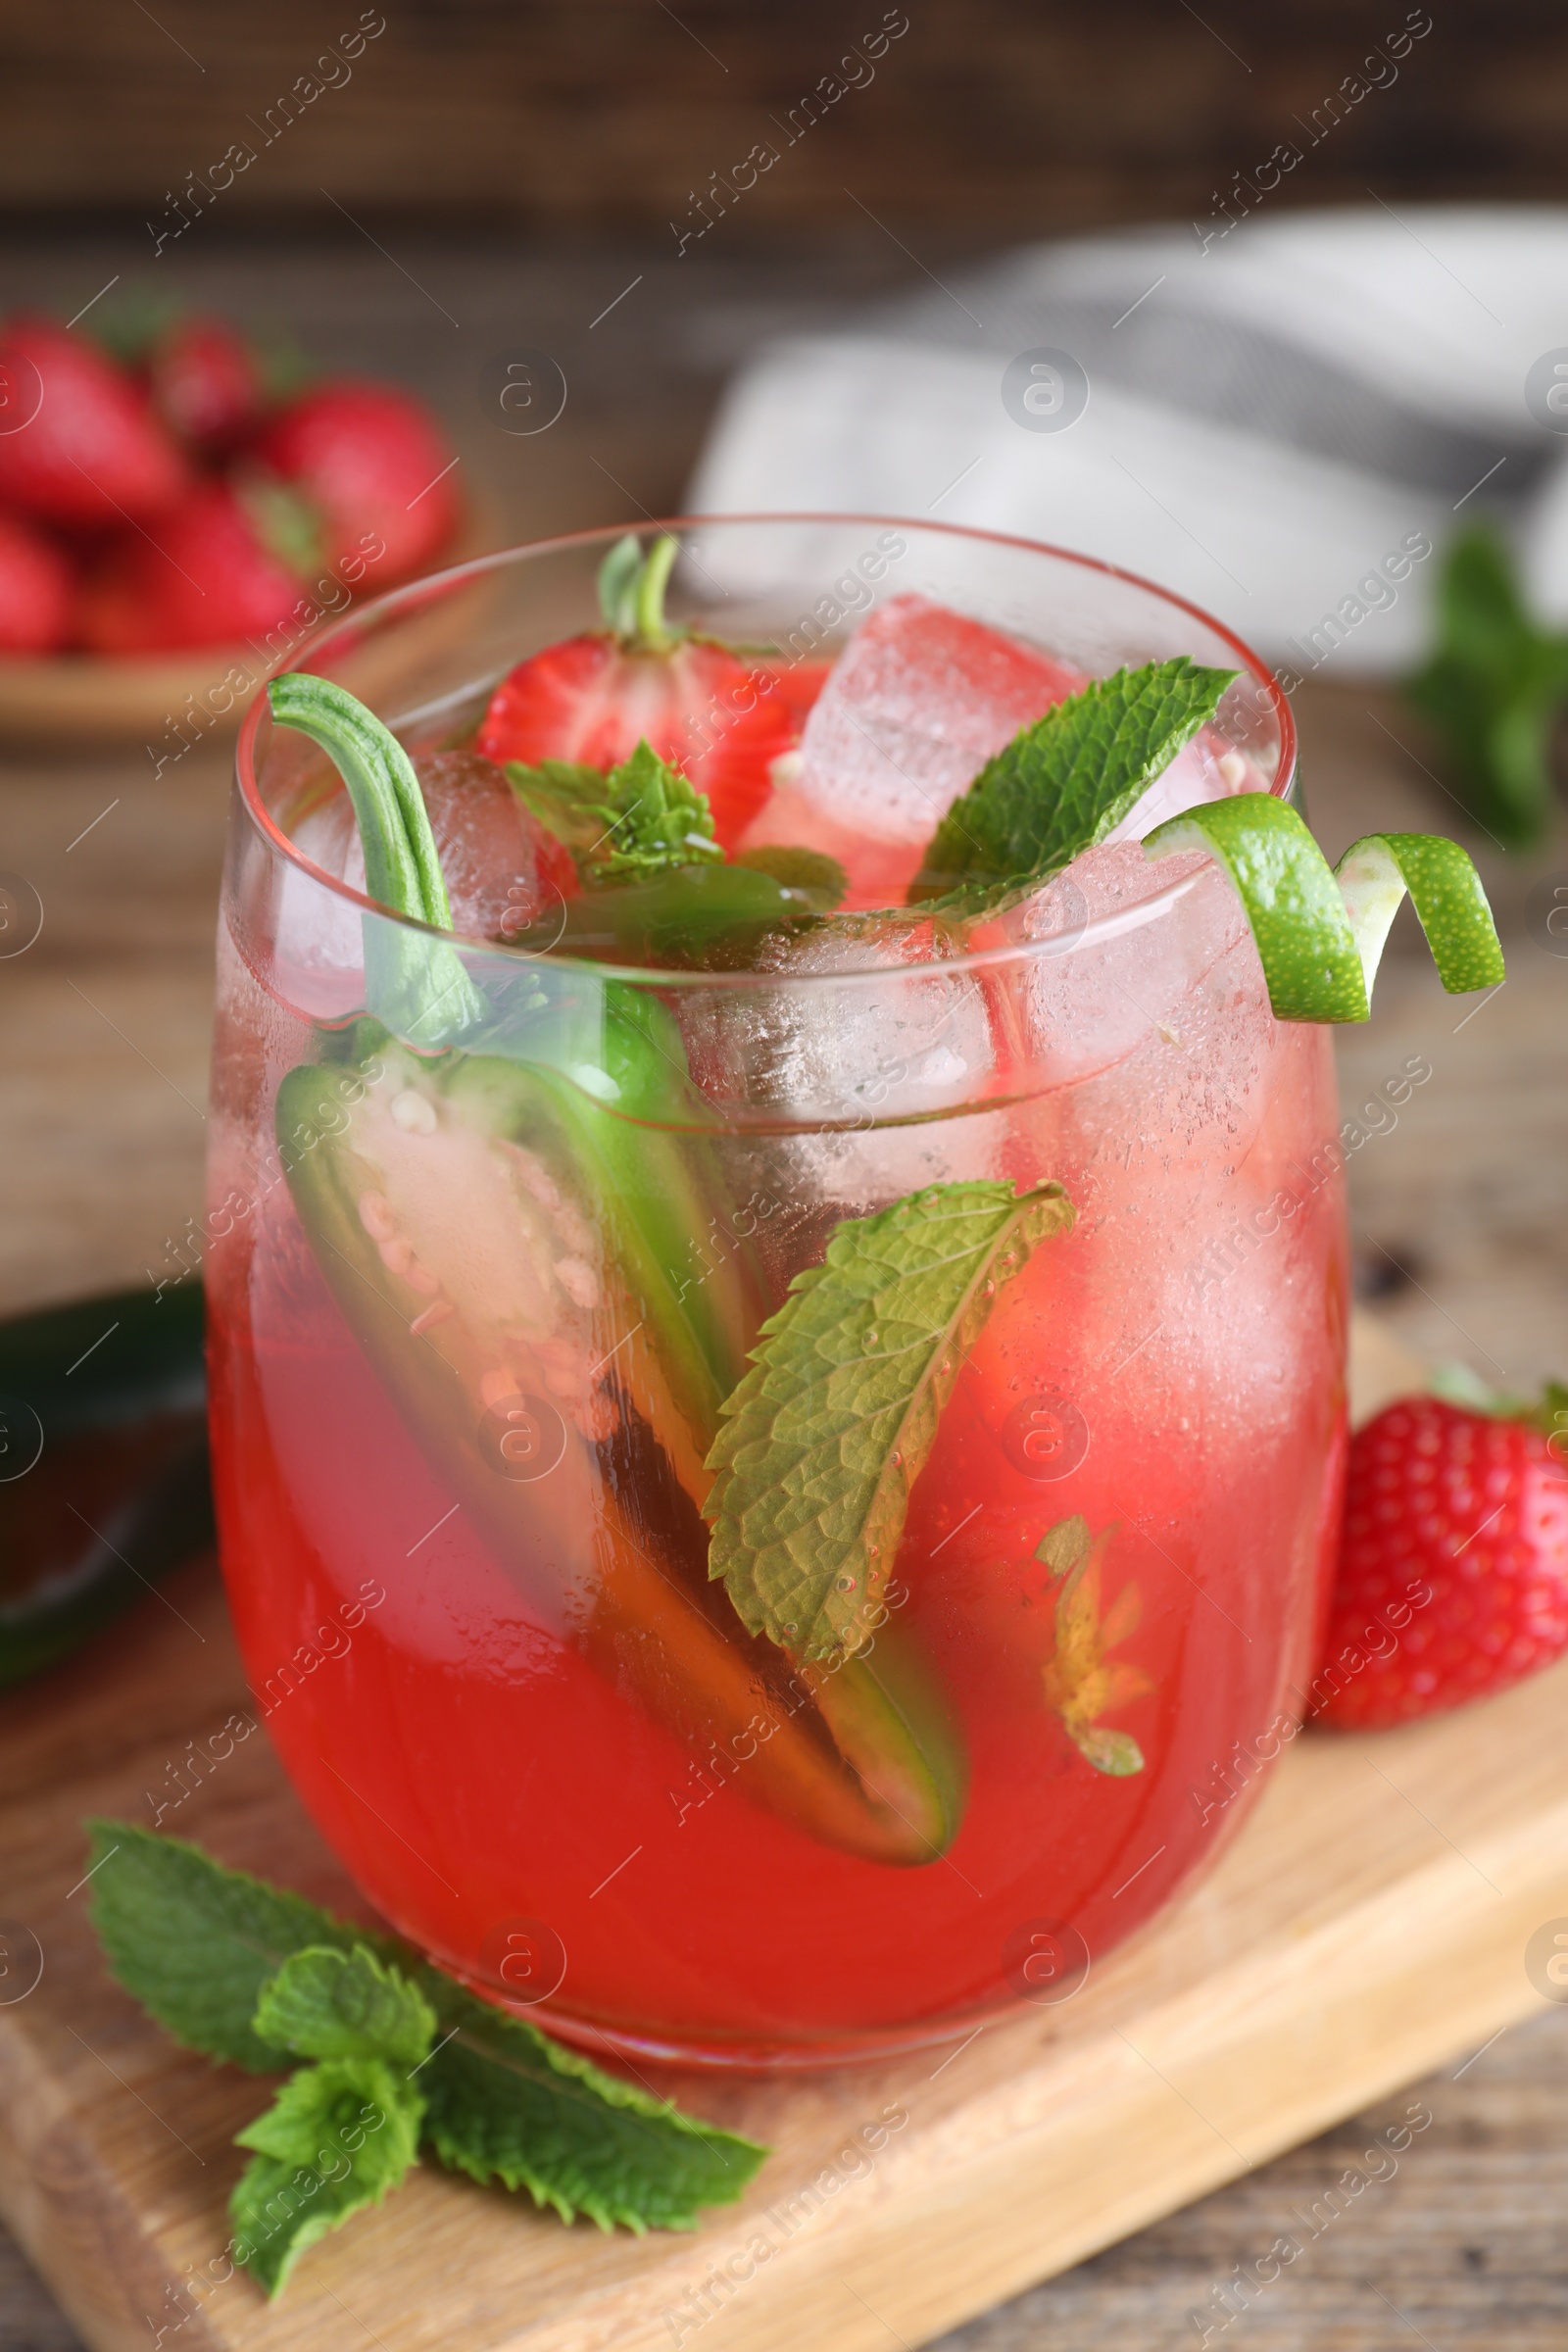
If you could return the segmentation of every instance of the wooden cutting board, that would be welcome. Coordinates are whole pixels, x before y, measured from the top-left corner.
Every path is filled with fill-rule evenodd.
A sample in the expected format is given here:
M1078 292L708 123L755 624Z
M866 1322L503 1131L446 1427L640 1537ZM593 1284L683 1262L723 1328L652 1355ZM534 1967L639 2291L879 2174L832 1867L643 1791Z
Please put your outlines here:
M263 2085L177 2049L106 1978L86 1919L80 1817L91 1810L149 1821L148 1791L247 1698L213 1570L194 1568L80 1659L9 1703L0 1719L0 1913L9 1915L0 1986L0 2209L95 2352L168 2345L181 2352L628 2352L702 2342L703 2352L884 2352L892 2340L914 2345L1198 2196L1489 2037L1541 2003L1525 1973L1524 1948L1536 1928L1568 1912L1568 1665L1459 1716L1370 1739L1307 1736L1289 1748L1246 1826L1198 1891L1100 1967L1071 2001L988 2025L965 2045L853 2072L760 2082L667 2075L659 2087L775 2148L746 2200L688 2236L608 2237L428 2171L307 2255L280 2304L269 2307L243 2275L196 2300L179 2283L225 2244L224 2198L243 2161L230 2136L265 2101ZM344 1911L357 1906L260 1740L241 1744L163 1826ZM1409 1362L1367 1329L1358 1335L1355 1386L1362 1413L1409 1383Z

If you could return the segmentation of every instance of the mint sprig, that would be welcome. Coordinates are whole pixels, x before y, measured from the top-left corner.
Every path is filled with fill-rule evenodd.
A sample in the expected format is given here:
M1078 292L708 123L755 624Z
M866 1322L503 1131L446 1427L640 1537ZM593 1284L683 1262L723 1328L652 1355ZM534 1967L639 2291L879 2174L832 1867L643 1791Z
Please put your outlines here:
M1480 827L1507 848L1528 848L1541 839L1554 803L1548 753L1551 732L1568 699L1568 638L1540 627L1528 608L1507 542L1492 524L1477 524L1458 537L1447 552L1436 598L1437 642L1427 662L1408 682L1409 699L1443 738L1464 807Z
M935 1185L869 1216L841 1221L830 1238L823 1262L796 1275L784 1306L764 1323L748 1371L721 1408L722 1425L707 1460L716 1478L704 1508L712 1523L709 1575L722 1579L742 1622L806 1661L852 1653L865 1644L898 1549L910 1491L930 1452L941 1412L1002 1289L1043 1239L1071 1230L1074 1208L1060 1186L1049 1181L1017 1195L1009 1182L975 1180Z
M647 879L674 867L724 862L724 852L714 839L710 802L662 759L641 738L628 759L604 773L578 763L547 760L536 766L508 761L504 772L529 810L571 849L588 885L609 884Z
M739 2198L767 2151L751 2140L697 2121L553 2040L530 2022L489 2005L394 1937L342 1923L301 1897L216 1863L196 1847L126 1823L90 1823L94 1923L114 1976L178 2041L256 2073L278 2073L298 2054L319 2061L295 2073L272 2107L239 2136L255 2157L233 2195L235 2230L262 2283L274 2293L301 2250L402 2179L421 2145L447 2168L522 2190L568 2222L581 2213L604 2229L693 2229L703 2207ZM381 2114L373 2125L352 2115L368 2104Z
M1216 710L1236 671L1202 667L1182 657L1102 678L1049 710L993 757L940 822L909 894L911 901L939 900L954 912L977 911L1039 883L1108 834Z
M256 2153L231 2194L229 2211L235 2230L234 2258L247 2265L269 2295L277 2294L300 2256L312 2243L399 2185L416 2159L423 2101L405 2073L376 2057L340 2058L301 2069L284 2084L270 2108L236 2134L236 2144Z
M320 2059L383 2057L414 2070L426 2058L435 2034L435 2015L418 1991L399 1970L379 1960L367 1944L359 1943L350 1951L316 1945L295 1952L264 1984L253 2023L259 2038L273 2048Z
M724 861L724 854L713 838L713 823L707 796L695 791L684 775L663 761L643 738L626 760L612 768L606 779L601 811L607 821L607 837L602 847L589 855L589 879L607 881L647 878L673 866Z

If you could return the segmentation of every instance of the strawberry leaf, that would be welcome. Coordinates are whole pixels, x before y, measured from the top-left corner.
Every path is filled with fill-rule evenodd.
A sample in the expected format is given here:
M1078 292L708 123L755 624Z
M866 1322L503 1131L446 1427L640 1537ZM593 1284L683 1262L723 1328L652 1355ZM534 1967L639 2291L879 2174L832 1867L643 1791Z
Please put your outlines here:
M705 1507L713 1524L709 1573L723 1580L743 1623L807 1660L852 1652L863 1645L900 1544L910 1490L929 1454L941 1411L1003 1286L1043 1239L1070 1231L1075 1210L1059 1185L1047 1182L1017 1196L1009 1183L981 1180L936 1186L834 1229L822 1264L796 1275L787 1303L763 1325L750 1369L721 1408L723 1424L708 1458L716 1480Z

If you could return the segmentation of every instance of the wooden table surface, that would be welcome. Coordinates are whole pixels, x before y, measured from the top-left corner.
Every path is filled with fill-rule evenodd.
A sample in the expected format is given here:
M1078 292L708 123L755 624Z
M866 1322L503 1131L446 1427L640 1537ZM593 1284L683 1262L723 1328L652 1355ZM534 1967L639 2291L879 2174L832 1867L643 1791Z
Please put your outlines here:
M0 1311L143 1278L200 1204L213 925L228 786L222 750L196 753L155 781L141 746L82 757L0 749L0 868L28 880L43 903L43 930L25 954L1 961ZM184 292L287 321L322 362L382 368L419 385L443 406L471 479L482 480L514 536L668 510L677 499L726 366L773 326L842 315L908 270L895 250L801 253L760 272L742 258L687 278L661 255L596 244L550 251L431 245L399 250L408 279L375 252L259 246L239 256L213 249L183 267ZM1525 901L1543 874L1568 871L1567 827L1538 860L1482 862L1502 916L1511 979L1491 1001L1445 999L1401 916L1370 1024L1340 1039L1346 1108L1362 1116L1367 1139L1349 1163L1360 1288L1409 1344L1512 1384L1567 1368L1568 966L1531 936ZM1364 2352L1420 2339L1438 2347L1558 2347L1568 2333L1568 2261L1560 2219L1568 2193L1568 2011L1546 2010L1447 2076L1414 2087L1435 2119L1392 2180L1368 2192L1235 2325L1252 2352ZM946 2338L946 2352L1088 2352L1088 2346L1196 2343L1213 2286L1255 2257L1353 2161L1382 2113L1346 2126ZM1430 755L1394 695L1324 683L1297 694L1311 814L1331 855L1373 824L1446 827L1454 813L1419 763ZM525 342L554 350L573 386L566 413L547 436L514 442L484 425L479 399L487 355ZM86 241L13 253L0 275L0 301L85 299L123 259L119 249ZM14 2249L0 2240L0 2352L65 2352L76 2339ZM586 320L641 269L648 296L634 322L590 334ZM1433 1072L1396 1113L1379 1090L1415 1054ZM436 317L416 278L465 322L456 333Z

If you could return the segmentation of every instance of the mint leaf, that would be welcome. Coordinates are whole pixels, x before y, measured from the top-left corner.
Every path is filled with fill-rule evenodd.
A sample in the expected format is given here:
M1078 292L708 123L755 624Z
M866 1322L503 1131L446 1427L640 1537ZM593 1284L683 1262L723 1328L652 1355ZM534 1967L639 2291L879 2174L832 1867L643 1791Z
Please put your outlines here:
M533 766L516 760L504 763L504 774L530 813L579 858L584 858L604 834L609 816L605 808L606 777L603 771L586 764L547 759Z
M314 1944L351 1951L364 1933L343 1925L302 1898L217 1864L193 1845L128 1824L99 1819L89 1824L93 1922L116 1979L165 2029L185 2045L260 2074L279 2071L280 2053L257 2034L253 2022L264 1984L292 1954Z
M765 844L736 853L730 863L764 873L785 887L803 891L818 912L829 912L840 904L848 889L848 876L842 864L824 852L795 845Z
M1049 710L991 760L939 824L909 894L910 900L952 899L956 911L980 911L1007 893L1037 883L1105 837L1203 724L1211 719L1236 671L1205 668L1182 657L1102 678Z
M246 2264L270 2295L277 2293L302 2251L358 2211L376 2202L403 2180L416 2158L422 2100L406 2080L378 2059L355 2056L301 2069L285 2084L270 2108L236 2135L236 2144L258 2152L231 2193L229 2211L236 2232L235 2259Z
M571 849L588 883L597 884L646 879L673 867L724 861L724 853L713 839L713 825L708 800L641 739L628 759L605 773L575 763L546 760L536 766L508 762L504 772L530 811Z
M220 1865L191 1845L122 1823L101 1820L91 1825L95 1923L117 1979L176 2037L188 2045L261 2073L277 2071L281 2052L258 2032L259 2011L271 2032L308 2011L307 2032L320 2037L329 1955L342 1954L348 1971L334 1980L333 2011L341 2011L350 1981L360 2020L369 2014L370 1955L397 2002L394 2034L402 2050L417 1997L439 2029L434 2053L404 2068L428 2103L423 2136L442 2163L482 2181L525 2189L567 2221L580 2211L605 2227L689 2229L703 2206L739 2197L766 2152L754 2142L694 2120L550 2039L538 2028L483 2001L396 1940L341 1923L303 1899ZM328 2067L369 2062L332 2059Z
M1070 1231L1075 1211L1059 1184L1044 1183L1016 1197L1011 1183L979 1180L933 1186L867 1217L843 1221L833 1230L822 1264L796 1275L785 1305L764 1323L748 1371L721 1408L723 1424L707 1460L716 1479L704 1509L712 1522L709 1574L722 1578L742 1622L808 1661L861 1647L896 1555L912 1486L929 1453L941 1411L1001 1288L1042 1239Z
M691 2229L705 2206L736 2200L768 2151L749 2139L693 2120L668 2103L600 2071L591 2061L551 2040L530 2024L493 2008L428 1967L417 1980L436 2011L442 2034L457 2027L457 2038L441 2043L418 2079L428 2103L424 2134L442 2163L481 2182L528 2190L539 2207L552 2207L568 2223L579 2211L607 2230L618 2223L640 2232L649 2228Z
M1548 751L1551 730L1568 697L1568 639L1540 628L1528 611L1508 544L1491 524L1478 524L1461 534L1449 548L1437 592L1438 642L1430 660L1407 685L1410 700L1444 739L1467 813L1505 847L1526 848L1541 839L1553 800Z
M316 1945L292 1955L262 1989L253 2026L260 2038L282 2049L313 2058L382 2057L407 2069L416 2068L427 2054L435 2032L435 2016L427 2003L400 1971L379 1961L363 1942L350 1951Z
M723 860L724 854L713 839L713 824L707 797L695 791L683 775L665 763L643 738L626 760L611 770L605 781L604 808L609 838L590 854L589 879L609 882L632 878L645 879L669 867Z

